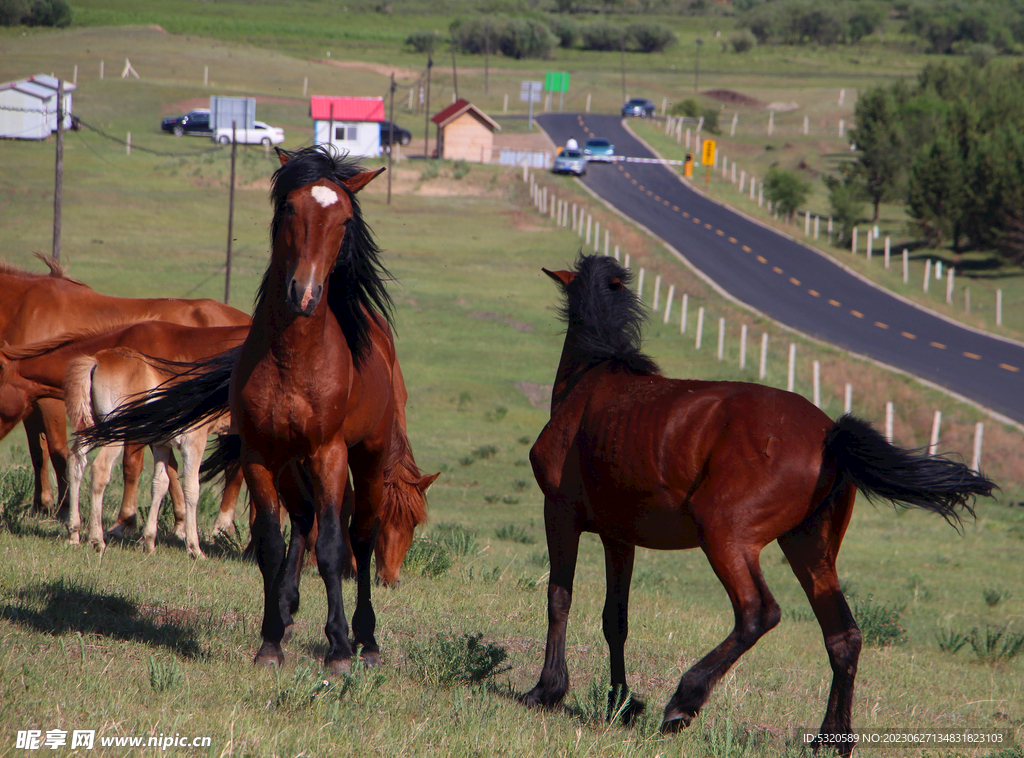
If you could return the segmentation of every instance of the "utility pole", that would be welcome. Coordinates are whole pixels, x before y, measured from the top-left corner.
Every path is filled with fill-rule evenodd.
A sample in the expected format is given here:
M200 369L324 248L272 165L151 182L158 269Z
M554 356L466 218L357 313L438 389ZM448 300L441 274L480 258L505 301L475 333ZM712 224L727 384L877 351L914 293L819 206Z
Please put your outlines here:
M698 93L699 69L699 55L701 47L703 43L702 38L698 37L696 40L697 50L696 48L695 69L695 73L694 92Z
M390 80L389 129L388 170L387 195L387 203L389 206L391 202L392 180L392 157L394 145L394 95L396 88L394 77L394 73L392 72Z
M429 134L429 123L431 70L433 65L432 56L428 55L427 72L426 100L425 105L425 123L424 146L424 159L429 158L429 150L428 146Z
M53 238L52 255L55 259L60 260L61 243L62 201L63 157L64 82L59 78L57 96L57 127L55 173L54 215L53 224Z
M236 137L237 121L232 122L232 139L231 162L229 193L229 205L228 228L226 255L225 293L224 300L225 305L229 305L232 256L233 217L237 145Z
M458 100L458 86L457 79L456 56L456 44L453 30L451 33L451 51L452 57L453 79L453 87L456 100Z

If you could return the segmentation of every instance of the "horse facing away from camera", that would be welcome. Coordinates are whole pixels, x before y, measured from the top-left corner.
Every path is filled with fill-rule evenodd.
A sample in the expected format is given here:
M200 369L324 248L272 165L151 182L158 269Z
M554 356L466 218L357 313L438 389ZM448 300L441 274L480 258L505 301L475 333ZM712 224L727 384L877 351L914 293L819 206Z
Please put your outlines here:
M216 301L205 299L115 297L96 292L78 280L68 277L62 264L51 257L36 254L49 268L48 274L30 273L0 261L0 345L22 346L48 340L65 333L107 329L120 325L152 320L159 320L191 326L224 326L250 323L247 314ZM47 458L52 462L58 485L58 503L66 510L66 490L67 444L65 410L60 400L41 399L24 420L35 477L33 507L36 512L51 512L55 503L47 472ZM122 511L119 522L133 517L136 490L143 463L143 447L129 445L124 462L125 496L123 501L128 509Z
M644 704L628 695L624 657L628 623L628 596L636 545L651 549L702 549L727 592L734 610L734 628L725 640L684 673L664 712L662 730L669 733L690 724L730 666L780 621L781 613L759 569L759 553L776 539L806 593L822 631L834 676L820 735L840 735L825 744L853 747L841 735L851 735L851 705L862 637L840 588L835 568L837 554L852 513L856 493L934 511L955 525L976 495L989 496L996 485L958 462L896 448L866 423L847 414L835 422L800 395L750 383L676 380L662 377L656 364L641 352L642 305L628 285L632 276L612 258L580 255L572 271L546 271L561 287L566 337L553 388L551 418L531 450L531 463L545 498L545 524L551 563L546 654L538 685L522 697L528 705L554 706L570 686L564 651L580 533L597 532L604 545L608 581L602 628L610 649L612 713L620 707L627 722L643 711Z
M377 318L389 319L391 308L378 248L360 210L355 194L381 172L365 172L355 161L334 155L329 148L317 146L290 153L278 150L282 164L272 178L271 260L256 299L252 330L241 347L194 368L196 376L168 390L163 399L148 403L156 428L172 434L228 407L239 433L241 466L256 509L251 536L264 583L264 615L256 664L281 664L285 658L281 646L299 603L298 567L315 521L317 566L326 587L328 608L326 668L336 673L349 672L354 652L342 597L341 576L345 553L343 531L347 524L357 568L357 594L351 628L363 662L370 667L380 663L371 598L370 562L382 513L386 469L395 437L394 342ZM290 545L283 542L278 504L289 513L292 524Z

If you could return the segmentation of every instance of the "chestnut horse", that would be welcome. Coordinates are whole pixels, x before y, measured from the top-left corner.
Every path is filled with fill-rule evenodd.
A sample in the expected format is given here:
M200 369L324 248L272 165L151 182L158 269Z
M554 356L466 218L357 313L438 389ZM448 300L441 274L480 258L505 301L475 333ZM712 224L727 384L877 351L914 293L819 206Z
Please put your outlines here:
M247 314L213 300L168 298L127 298L102 295L77 280L66 277L60 262L47 256L37 255L49 267L49 274L33 274L0 262L0 345L25 345L50 339L64 333L109 328L118 325L155 319L192 326L224 326L250 323ZM60 400L42 399L24 421L35 475L33 507L37 512L52 512L54 503L46 468L47 456L52 460L58 484L58 502L65 508L67 449L65 412ZM130 445L124 458L126 492L124 502L128 509L122 512L119 522L134 516L133 508L144 448Z
M847 415L835 422L800 395L750 383L668 379L641 350L642 304L627 286L632 276L611 257L579 256L573 271L546 271L561 286L566 337L553 388L551 418L531 450L531 463L545 498L545 525L551 562L546 653L538 685L523 697L526 704L554 706L570 686L564 651L580 533L597 532L604 545L608 580L602 628L610 650L612 703L630 721L644 706L628 696L624 657L628 623L628 595L636 546L665 550L702 548L733 603L735 627L728 637L684 674L665 710L661 729L669 733L688 725L704 705L713 687L744 652L780 621L781 613L758 566L763 547L777 539L806 593L820 625L833 672L833 684L818 743L851 747L851 703L862 637L840 588L835 568L838 550L850 519L856 492L937 512L955 525L976 495L989 496L996 485L956 461L897 449L865 422Z
M329 645L324 665L335 674L349 671L354 653L340 589L346 523L357 567L357 598L351 626L363 662L370 667L380 663L371 598L370 560L383 512L385 472L392 457L397 410L393 387L396 359L393 341L376 317L389 318L391 306L379 250L361 214L356 193L381 172L366 172L354 161L334 155L329 147L315 146L292 153L278 150L282 164L272 178L271 260L257 296L251 333L239 349L197 367L199 381L209 378L209 394L204 398L190 380L166 390L171 409L154 402L145 404L168 434L196 423L223 399L226 381L228 406L239 431L241 464L256 510L251 534L264 583L262 642L254 662L265 665L284 663L282 643L299 603L298 568L315 520L318 527L316 543L317 564L327 592L328 614L325 630ZM292 525L290 546L283 541L278 504L289 513ZM206 400L206 411L193 409L197 396Z
M192 327L164 322L152 321L124 326L96 334L66 334L53 340L22 347L0 349L0 439L4 438L14 427L28 415L41 399L64 400L64 390L67 371L73 360L112 348L129 348L164 361L190 362L217 354L241 342L248 333L250 326ZM228 511L232 522L240 482L228 483L221 506L222 512ZM80 542L80 515L77 507L72 507L68 515L69 540L73 543ZM103 544L102 523L94 519L89 538L91 543L99 547ZM186 538L184 523L175 528L181 538ZM180 516L187 517L187 509Z
M144 395L176 377L171 364L143 355L129 348L117 347L82 356L70 362L64 387L64 396L69 416L77 431L112 412L127 400ZM142 536L146 552L155 553L159 508L169 484L168 471L172 449L179 450L182 458L181 480L185 503L185 543L187 553L194 558L205 558L199 543L197 512L201 463L209 435L230 433L230 416L223 414L203 425L165 441L152 443L154 467L150 513ZM105 548L102 525L103 495L119 445L111 444L101 448L92 465L92 500L89 535L89 542L101 550ZM90 446L77 438L71 445L72 459L69 481L71 513L79 513L79 493ZM234 530L234 501L229 511L222 508L212 532ZM240 486L241 471L236 477Z

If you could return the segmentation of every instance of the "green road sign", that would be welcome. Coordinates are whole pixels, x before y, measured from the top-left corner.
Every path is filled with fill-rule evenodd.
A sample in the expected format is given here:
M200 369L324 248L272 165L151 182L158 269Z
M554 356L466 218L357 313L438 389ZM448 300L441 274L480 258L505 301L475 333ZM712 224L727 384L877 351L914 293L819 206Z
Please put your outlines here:
M545 91L552 92L568 92L569 88L570 76L569 72L546 72L545 79Z

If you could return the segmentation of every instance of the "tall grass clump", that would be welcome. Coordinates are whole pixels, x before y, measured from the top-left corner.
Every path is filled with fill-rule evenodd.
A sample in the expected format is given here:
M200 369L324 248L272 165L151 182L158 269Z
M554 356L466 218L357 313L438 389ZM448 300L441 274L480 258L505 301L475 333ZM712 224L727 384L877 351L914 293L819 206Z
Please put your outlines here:
M976 627L972 629L968 642L981 663L992 664L1010 662L1024 651L1024 634L1011 632L1003 628L986 625L983 630Z
M407 664L411 674L415 679L437 687L479 683L509 669L498 667L507 659L507 652L503 647L489 643L483 643L481 632L474 635L465 634L461 637L439 634L429 641L410 643L405 649Z
M22 529L22 520L29 510L31 503L30 494L34 485L33 473L28 468L12 468L0 474L0 531L6 530L12 534L20 534Z
M523 544L536 544L536 538L524 527L514 524L508 524L500 527L495 530L495 535L498 539Z
M460 524L443 522L435 526L431 534L435 542L443 547L452 555L462 557L475 553L478 549L475 533Z
M346 699L363 703L387 681L387 673L380 669L355 669L353 673L327 679L318 665L304 665L297 667L292 677L287 679L279 674L276 691L270 701L270 706L275 710L292 713L328 708L332 713L326 715L336 716L339 704Z
M903 608L878 603L869 595L865 600L854 600L852 611L856 621L861 631L864 644L869 646L882 647L907 643L906 630L900 625L900 615Z
M183 680L183 676L174 658L167 661L157 661L152 654L149 658L149 677L151 688L156 692L165 692L177 688Z
M415 537L404 559L402 567L405 572L417 574L427 578L436 579L447 573L453 563L450 551L438 542L420 537Z

